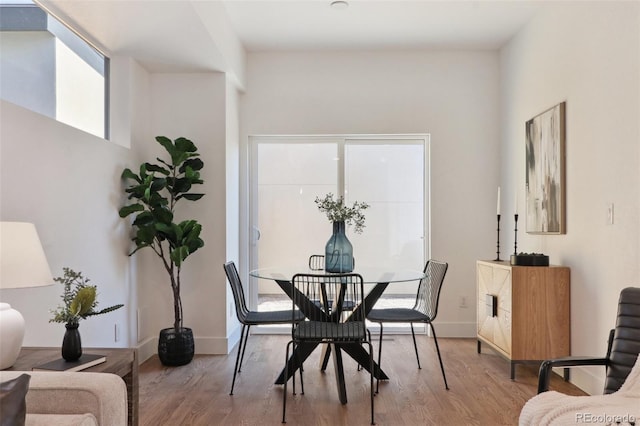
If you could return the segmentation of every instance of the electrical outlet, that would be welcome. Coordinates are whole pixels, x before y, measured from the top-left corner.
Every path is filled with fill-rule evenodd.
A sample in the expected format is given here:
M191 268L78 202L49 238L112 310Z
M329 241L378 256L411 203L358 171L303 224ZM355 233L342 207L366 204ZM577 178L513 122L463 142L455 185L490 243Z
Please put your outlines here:
M466 296L460 296L459 303L459 307L462 308L466 308L468 307L467 300Z
M114 324L114 342L119 342L120 338L120 327L118 323Z

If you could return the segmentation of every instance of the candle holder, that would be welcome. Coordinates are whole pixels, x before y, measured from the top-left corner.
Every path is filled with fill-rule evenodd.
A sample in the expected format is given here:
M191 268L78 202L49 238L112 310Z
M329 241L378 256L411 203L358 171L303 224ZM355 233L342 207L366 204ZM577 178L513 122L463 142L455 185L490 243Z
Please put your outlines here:
M518 223L518 215L517 212L514 216L515 220L514 237L514 255L517 255L517 241Z
M500 245L499 241L500 227L500 219L501 215L499 214L497 214L497 255L496 259L493 260L496 261L501 261L500 256Z

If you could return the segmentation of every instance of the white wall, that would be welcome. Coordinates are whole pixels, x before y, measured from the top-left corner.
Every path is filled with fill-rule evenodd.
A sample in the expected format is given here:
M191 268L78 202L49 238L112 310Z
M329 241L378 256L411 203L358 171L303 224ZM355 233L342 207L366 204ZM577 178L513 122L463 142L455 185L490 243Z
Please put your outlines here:
M552 263L571 267L572 354L604 356L609 329L614 328L619 292L623 287L640 285L639 265L640 137L640 4L636 2L559 3L545 9L501 51L502 124L500 158L504 206L513 206L516 190L522 207L525 198L525 121L556 104L566 100L566 175L567 235L541 236L518 233L519 251L547 253ZM591 393L602 393L603 369L574 370L573 381ZM614 202L614 225L607 225L607 206ZM507 247L513 247L513 234L508 232L503 240ZM504 228L513 229L513 217L509 215Z
M56 84L55 77L56 55L56 38L47 32L21 31L4 31L0 40L0 48L2 52L0 59L0 92L3 99L29 108L42 114L55 118L56 114Z
M126 326L135 320L135 308L127 298L133 284L130 280L126 252L128 245L127 228L116 212L123 201L120 185L120 173L127 164L129 152L122 147L5 101L0 102L0 220L33 222L36 226L54 277L61 276L63 267L67 266L84 274L98 287L99 308L123 302L125 307L114 312L82 321L80 328L83 346L130 347L130 329ZM62 285L56 283L52 286L32 289L2 290L0 298L22 312L26 322L25 346L61 346L65 325L47 322L52 317L50 310L61 304ZM114 342L114 327L116 323L120 328L120 341Z
M441 301L443 307L438 316L439 334L446 336L475 336L475 311L470 303L468 308L459 308L459 297L475 300L475 260L491 258L495 255L495 197L499 173L499 68L497 52L385 52L379 53L249 53L247 65L247 91L241 99L241 139L244 157L241 164L246 165L246 145L249 134L350 134L429 133L431 137L431 213L432 257L448 261L450 266ZM246 275L247 259L243 259L241 267ZM243 222L240 229L247 229L247 223ZM248 241L243 234L241 241Z
M182 269L182 300L184 311L184 326L193 328L197 353L227 353L225 312L226 308L226 287L222 266L226 258L225 177L226 103L225 99L226 83L225 75L221 73L198 74L148 74L149 91L150 131L153 136L148 140L133 141L132 148L143 161L153 160L158 156L166 156L163 148L155 142L155 136L162 135L174 139L183 136L192 140L197 146L205 165L201 175L205 183L199 188L206 194L202 199L194 203L184 200L178 207L176 214L178 220L196 218L203 226L202 237L206 245L187 259ZM140 297L139 305L141 360L156 352L158 330L173 326L173 301L168 276L158 258L150 250L136 254L138 264L137 279Z
M141 361L156 353L158 330L173 325L173 306L168 276L152 251L142 251L131 257L126 256L131 249L129 220L120 220L117 211L126 201L120 176L125 167L136 169L140 163L164 155L164 151L155 141L155 135L165 135L174 139L182 135L192 139L199 148L205 167L202 173L204 198L193 204L185 201L178 211L178 218L196 217L202 224L205 247L189 258L183 269L183 287L184 325L194 329L197 353L227 353L229 349L226 311L229 304L222 266L228 255L237 257L238 245L237 205L238 181L238 110L235 90L222 73L196 74L150 74L131 58L114 57L112 95L114 142L106 141L7 102L1 103L0 164L0 219L4 221L28 221L36 224L54 276L62 275L62 266L69 266L83 273L98 285L100 307L125 302L125 309L84 321L80 327L84 346L139 347ZM0 297L23 313L27 323L25 345L59 347L64 331L62 324L48 324L50 312L60 301L61 285L24 290L3 290ZM114 342L114 324L120 327L120 341Z
M240 241L239 237L240 225L240 179L239 170L240 166L239 153L239 106L238 91L234 85L227 81L226 92L226 140L225 149L226 165L225 182L226 196L225 200L226 214L226 256L225 261L233 261L239 264L240 254ZM226 303L227 308L226 312L227 332L229 338L227 350L229 351L239 338L237 334L239 324L236 317L234 300L230 290L227 286ZM225 276L222 281L228 286Z

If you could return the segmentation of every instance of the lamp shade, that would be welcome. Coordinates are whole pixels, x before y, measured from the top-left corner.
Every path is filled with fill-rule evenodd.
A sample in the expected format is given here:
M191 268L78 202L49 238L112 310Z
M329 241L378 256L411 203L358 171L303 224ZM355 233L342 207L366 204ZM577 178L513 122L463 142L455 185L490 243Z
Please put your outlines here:
M46 286L53 284L53 278L34 224L21 222L0 222L0 289Z
M35 287L53 284L53 278L41 244L34 225L29 223L15 222L0 222L0 289ZM0 356L0 369L4 369L12 366L19 355L25 332L25 322L23 316L7 303L0 303Z

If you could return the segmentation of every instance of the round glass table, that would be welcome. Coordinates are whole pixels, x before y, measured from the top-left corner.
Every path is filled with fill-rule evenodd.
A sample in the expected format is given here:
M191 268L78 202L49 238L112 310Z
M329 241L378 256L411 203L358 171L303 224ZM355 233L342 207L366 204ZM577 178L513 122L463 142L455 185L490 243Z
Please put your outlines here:
M362 275L364 284L373 284L418 281L425 277L424 271L398 268L400 269L364 266L355 268L353 272ZM250 271L249 275L253 277L277 281L282 280L291 281L294 275L298 273L321 275L331 276L336 274L326 272L322 270L313 270L308 268L308 266L299 267L293 266L283 266L281 267L271 267L258 269Z
M365 284L365 291L368 291L364 300L365 316L369 313L390 283L415 282L425 278L425 272L417 270L362 266L355 268L353 272L361 275ZM323 356L322 369L325 369L328 361L329 353L333 351L333 355L339 398L344 405L347 401L345 378L342 366L341 352L345 352L366 370L370 371L369 355L362 345L355 344L337 344ZM329 273L322 270L313 270L306 266L282 266L257 269L250 271L249 275L256 278L274 280L291 299L293 292L292 280L295 274L310 274L322 276L329 276L338 275L334 273ZM290 358L288 371L282 370L275 383L282 384L291 377L315 349L319 344L313 344L297 345ZM374 362L374 378L388 381L388 377L380 367ZM361 305L354 309L362 309Z

